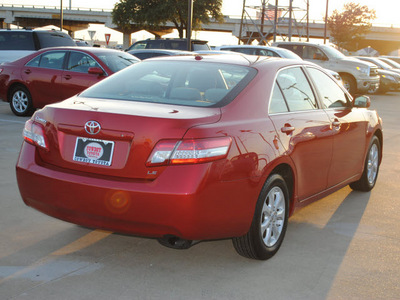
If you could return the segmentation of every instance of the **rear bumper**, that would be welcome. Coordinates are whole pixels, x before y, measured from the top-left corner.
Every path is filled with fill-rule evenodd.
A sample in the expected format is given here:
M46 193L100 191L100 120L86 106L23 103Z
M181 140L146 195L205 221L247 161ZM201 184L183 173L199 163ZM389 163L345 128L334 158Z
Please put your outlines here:
M226 238L244 235L250 227L258 194L258 185L247 179L227 182L223 182L214 177L213 164L169 167L155 181L113 180L94 178L89 175L72 173L66 170L56 170L41 166L34 146L24 142L16 168L18 184L22 198L26 204L48 215L73 223L93 228L98 228L147 237L161 237L167 235L173 235L184 239L197 240Z

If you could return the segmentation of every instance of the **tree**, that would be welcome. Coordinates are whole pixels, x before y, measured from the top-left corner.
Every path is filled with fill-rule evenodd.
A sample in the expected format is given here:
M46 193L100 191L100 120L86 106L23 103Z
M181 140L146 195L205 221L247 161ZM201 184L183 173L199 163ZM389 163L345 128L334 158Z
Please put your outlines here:
M358 42L362 40L371 27L371 23L376 17L376 12L372 8L371 10L366 6L362 6L356 3L351 2L344 5L344 8L342 12L335 10L327 20L328 26L331 32L331 35L338 46L351 51L359 50L357 48Z
M188 1L178 0L120 0L114 7L112 14L113 22L120 27L127 30L133 24L138 27L151 31L155 31L159 29L168 22L172 22L178 31L181 38L184 36L184 31L187 27L188 5ZM222 0L194 0L193 5L193 20L192 29L201 29L201 24L206 24L210 22L210 17L220 22L224 20L221 12Z

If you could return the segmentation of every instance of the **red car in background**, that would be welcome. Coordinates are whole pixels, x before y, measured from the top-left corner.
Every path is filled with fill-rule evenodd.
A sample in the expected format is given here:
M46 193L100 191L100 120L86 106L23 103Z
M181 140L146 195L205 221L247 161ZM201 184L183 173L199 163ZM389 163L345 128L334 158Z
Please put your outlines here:
M41 108L48 104L60 101L70 97L78 93L108 76L140 60L127 53L115 50L98 48L60 47L43 49L16 61L5 63L0 66L0 99L10 103L11 109L16 116L24 116L32 114L36 108Z
M92 228L100 228L158 239L164 245L176 248L187 248L201 240L232 238L234 247L240 255L255 259L267 259L277 252L284 238L289 216L297 209L349 184L354 190L369 191L375 186L382 156L382 123L376 111L368 110L370 99L364 96L353 99L337 81L323 69L309 62L288 59L235 55L173 56L145 60L125 69L65 101L49 105L35 113L25 126L24 139L16 169L20 192L26 204L50 216Z

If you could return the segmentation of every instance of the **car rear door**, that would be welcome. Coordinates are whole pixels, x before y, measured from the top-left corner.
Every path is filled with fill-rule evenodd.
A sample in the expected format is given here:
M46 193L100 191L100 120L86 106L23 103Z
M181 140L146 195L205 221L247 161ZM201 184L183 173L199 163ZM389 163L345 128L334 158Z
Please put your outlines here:
M327 182L332 153L332 147L333 141L332 132L330 128L330 121L326 113L319 106L315 95L301 67L293 67L281 70L278 74L273 93L270 101L269 110L269 114L281 142L286 151L285 154L290 156L295 166L297 188L299 200L304 200L327 188Z
M328 186L331 187L353 177L358 175L363 169L365 150L366 152L367 135L366 137L368 122L363 113L363 109L356 108L352 108L349 96L343 89L339 87L336 81L320 70L308 66L307 70L316 85L321 98L325 111L329 117L331 123L333 136L333 146L332 161L328 179Z
M64 60L66 55L66 51L59 50L55 51L48 51L28 62L21 70L21 77L26 84L31 94L35 107L42 107L47 104L57 102L62 100L62 79Z

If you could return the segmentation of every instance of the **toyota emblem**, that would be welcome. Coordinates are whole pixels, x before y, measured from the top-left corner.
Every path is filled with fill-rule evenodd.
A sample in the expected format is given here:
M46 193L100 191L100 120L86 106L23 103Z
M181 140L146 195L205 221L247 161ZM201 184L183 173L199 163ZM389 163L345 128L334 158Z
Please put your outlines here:
M87 122L86 122L84 127L86 132L91 135L94 135L99 133L101 129L101 127L99 123L95 121L89 121Z

